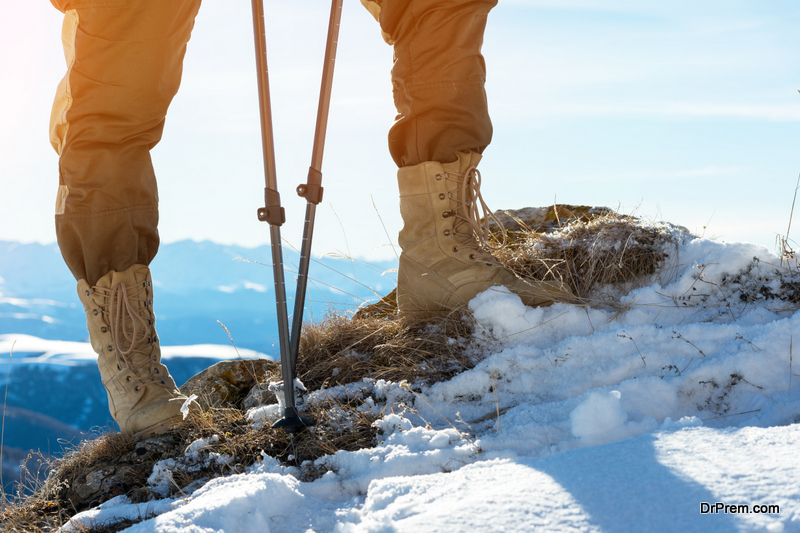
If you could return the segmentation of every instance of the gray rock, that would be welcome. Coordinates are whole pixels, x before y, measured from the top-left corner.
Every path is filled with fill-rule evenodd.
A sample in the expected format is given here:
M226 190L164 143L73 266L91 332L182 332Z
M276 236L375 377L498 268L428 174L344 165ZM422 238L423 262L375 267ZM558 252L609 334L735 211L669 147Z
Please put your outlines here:
M234 360L219 362L189 379L179 390L188 397L192 394L197 395L198 401L203 408L232 406L239 404L245 399L252 388L268 379L269 374L280 371L278 364L269 360Z

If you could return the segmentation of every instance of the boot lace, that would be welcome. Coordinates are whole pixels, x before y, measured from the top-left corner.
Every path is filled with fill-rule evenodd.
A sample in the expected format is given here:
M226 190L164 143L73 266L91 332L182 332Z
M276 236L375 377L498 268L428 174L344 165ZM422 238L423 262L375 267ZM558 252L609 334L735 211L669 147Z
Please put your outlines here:
M453 235L459 239L460 245L453 248L455 252L460 248L471 248L491 257L491 254L485 249L498 249L506 244L507 236L505 227L489 208L483 199L480 191L481 179L481 174L475 166L470 166L464 174L446 173L445 179L459 183L459 188L454 190L457 194L450 193L450 198L458 204L455 209L448 213L456 219L453 225ZM488 237L494 237L488 225L490 219L495 221L501 234L501 238L497 244L491 244ZM463 227L467 231L461 231Z
M166 382L158 376L159 372L157 365L158 358L153 349L153 345L157 340L151 327L154 321L148 307L152 303L147 298L146 281L129 287L123 282L111 288L93 287L93 291L101 295L105 302L99 306L109 326L118 369L125 367L133 372L140 383L134 388L138 390L149 385L162 385ZM139 371L145 367L149 370L140 377Z

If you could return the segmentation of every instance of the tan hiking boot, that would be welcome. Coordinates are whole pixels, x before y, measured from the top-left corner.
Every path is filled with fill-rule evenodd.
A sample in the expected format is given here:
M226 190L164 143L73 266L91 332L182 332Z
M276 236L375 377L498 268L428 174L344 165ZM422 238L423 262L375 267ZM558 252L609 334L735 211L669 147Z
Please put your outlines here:
M558 300L569 301L573 295L566 286L556 281L527 281L519 278L500 264L485 248L489 233L485 221L492 216L480 194L480 174L476 167L481 158L478 153L459 153L459 159L452 163L425 162L418 165L399 169L398 175L401 214L404 224L398 239L402 252L399 259L397 301L401 315L422 317L450 312L454 309L466 306L477 294L494 286L502 285L521 297L524 303L531 306L548 305ZM479 222L484 217L484 226Z
M108 394L109 410L123 432L133 433L136 438L145 438L162 433L184 420L180 410L187 398L181 394L167 369L161 362L161 355L155 328L152 283L149 268L143 265L135 265L122 272L111 271L101 278L94 287L83 280L78 281L78 293L86 313L88 329L92 346L98 354L98 364L102 380Z

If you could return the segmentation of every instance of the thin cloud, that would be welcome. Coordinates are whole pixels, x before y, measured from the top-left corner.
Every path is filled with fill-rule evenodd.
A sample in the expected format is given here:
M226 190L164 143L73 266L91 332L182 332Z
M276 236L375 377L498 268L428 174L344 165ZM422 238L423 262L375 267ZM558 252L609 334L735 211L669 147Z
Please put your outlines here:
M557 102L549 104L545 102L530 107L528 117L579 116L629 117L646 118L650 117L679 119L714 118L745 119L763 120L775 122L791 122L800 121L800 105L752 104L739 103L725 104L702 102L653 101L632 103L591 103L590 102ZM502 109L496 111L501 113Z
M738 166L705 165L700 167L671 170L657 171L653 171L649 170L645 171L629 172L618 174L584 176L581 181L607 183L611 182L638 181L645 179L651 182L654 181L670 181L684 179L695 179L702 178L706 180L712 180L716 178L728 178L731 176L740 174L748 169Z

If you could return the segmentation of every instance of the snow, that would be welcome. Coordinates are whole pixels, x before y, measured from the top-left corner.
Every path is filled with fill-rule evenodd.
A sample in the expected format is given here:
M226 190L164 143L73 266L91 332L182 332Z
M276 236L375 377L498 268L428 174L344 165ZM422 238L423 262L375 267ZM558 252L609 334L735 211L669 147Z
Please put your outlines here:
M211 480L199 487L187 487L181 496L135 505L121 497L75 517L62 531L78 531L82 524L146 518L125 532L310 531L353 532L456 531L800 531L800 385L793 357L793 337L800 327L800 313L777 297L789 268L762 246L696 239L680 246L668 271L620 297L621 306L590 308L559 303L547 308L526 308L516 296L500 286L487 290L469 303L479 324L473 341L480 363L448 381L428 386L372 380L305 394L306 404L337 396L362 399L361 409L384 415L376 422L380 440L374 447L322 457L312 465L285 466L266 456L244 474ZM202 451L208 442L198 442L176 464L158 463L153 474L153 487L168 482L170 469L191 467L192 461L227 460ZM265 424L280 414L271 406L258 406L247 412L252 424ZM299 482L301 469L311 466L325 474L311 482Z
M242 281L242 282L230 285L226 285L218 286L217 289L218 291L230 294L235 293L240 287L246 290L252 290L259 293L266 293L268 290L266 286L262 284L257 283L248 281Z
M42 339L31 335L15 334L0 334L0 361L13 356L14 364L47 364L67 367L97 361L97 355L88 342L57 341ZM187 356L217 360L228 359L273 359L273 357L253 350L226 345L212 345L175 346L161 346L162 359L167 360L174 358Z
M195 394L191 394L186 400L181 407L180 411L182 414L182 418L185 420L188 416L190 412L190 405L198 399L198 396Z
M571 429L572 435L579 438L582 444L593 445L620 440L656 429L659 425L653 418L647 417L640 422L629 421L627 412L621 405L621 392L615 391L592 391L584 402L579 405L570 413Z
M84 513L84 518L100 521L123 517L158 516L125 530L130 532L297 531L381 532L404 531L704 531L712 532L749 531L797 531L800 524L799 490L795 481L800 471L794 452L800 433L795 425L787 427L722 430L694 427L664 429L614 444L584 448L542 458L520 457L484 459L449 473L390 475L371 480L364 495L336 494L325 480L302 484L289 474L257 472L213 480L188 497L136 505L120 500L117 506ZM756 505L779 504L781 514L700 514L701 502Z

